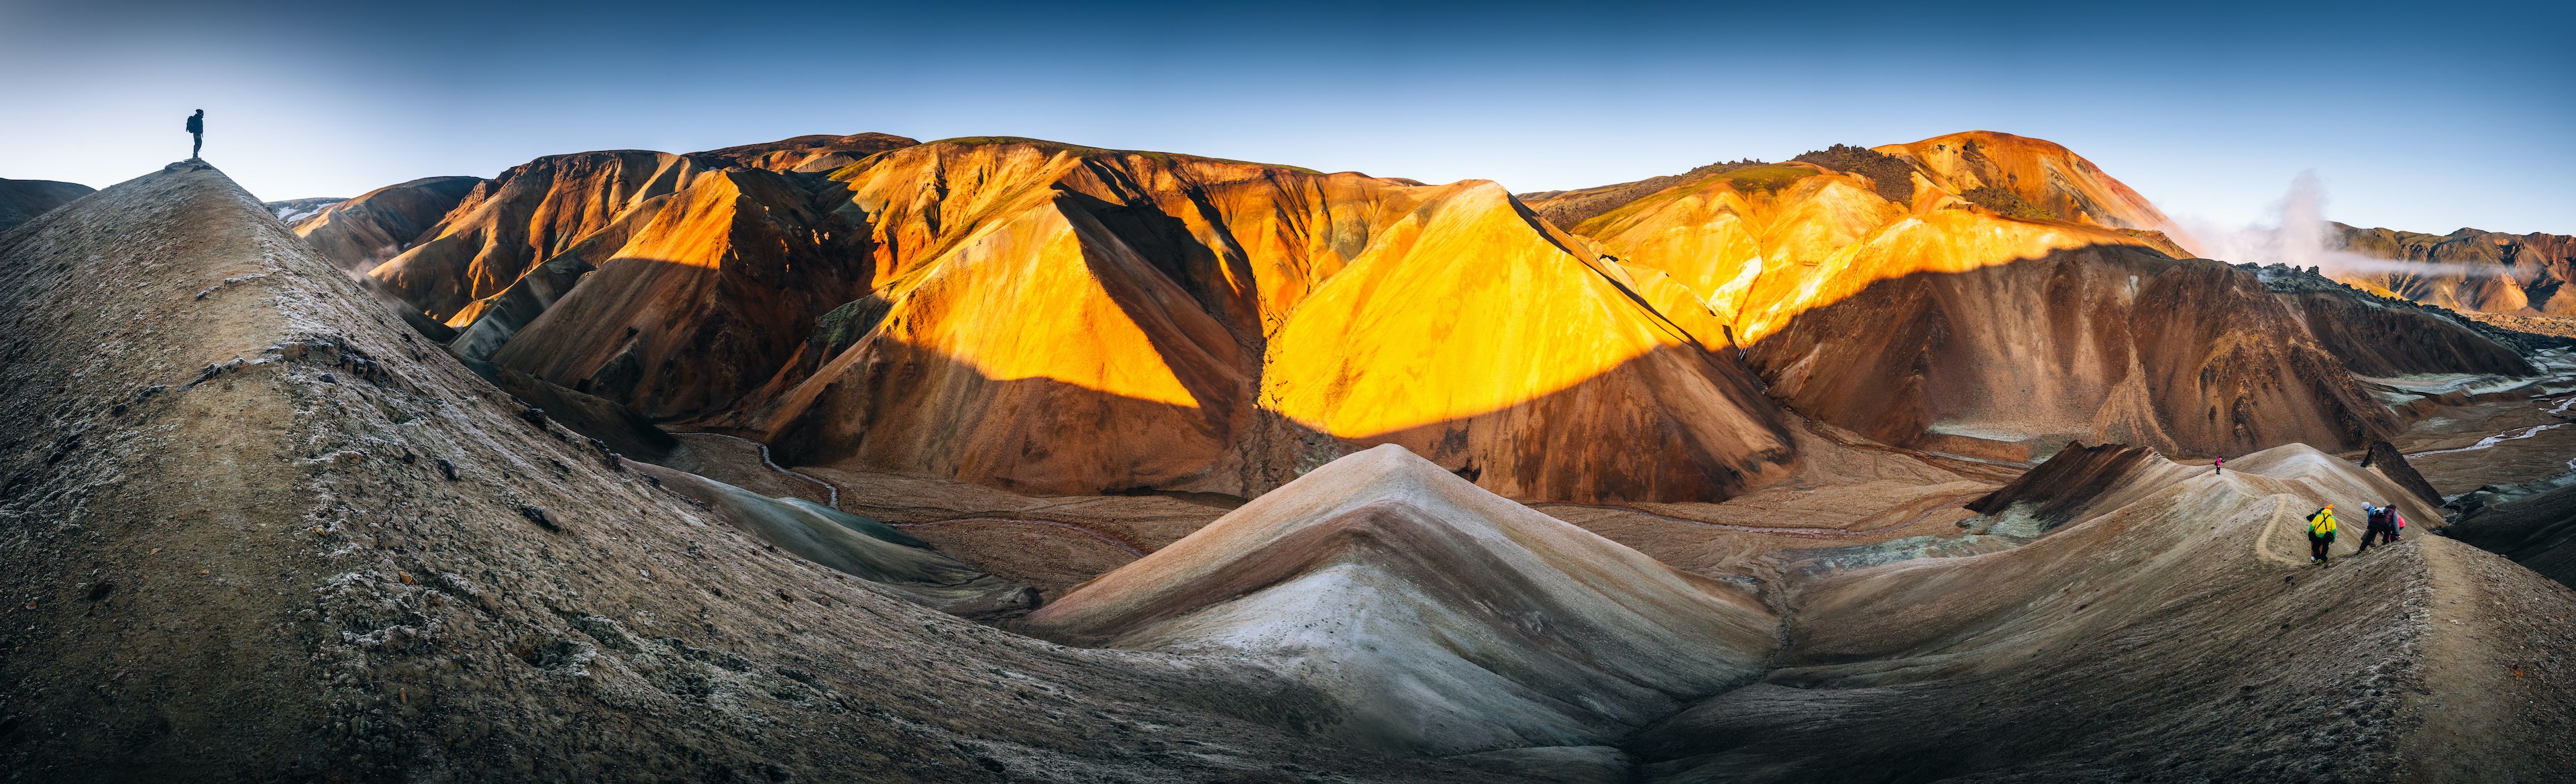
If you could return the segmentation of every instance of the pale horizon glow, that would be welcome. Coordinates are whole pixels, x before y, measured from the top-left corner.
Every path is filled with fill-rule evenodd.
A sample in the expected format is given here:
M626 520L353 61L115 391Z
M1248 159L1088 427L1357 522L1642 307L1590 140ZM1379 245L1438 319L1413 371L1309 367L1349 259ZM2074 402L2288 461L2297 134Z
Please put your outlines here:
M264 200L339 196L429 175L491 175L540 155L624 148L687 152L808 134L891 133L922 139L1001 135L1279 163L1439 182L1490 178L1519 193L1624 182L1742 157L1779 160L1836 143L1880 145L1978 128L2049 139L2084 155L2176 217L2234 226L2266 221L2285 181L2311 170L2335 193L2327 219L2432 233L2456 230L2576 233L2575 50L2557 39L2576 19L2565 4L2492 5L2465 11L2417 5L2159 5L2151 15L1999 3L1927 17L1915 6L1852 3L1841 9L1632 5L1606 11L1561 5L1314 5L1246 10L1142 2L1089 7L979 5L963 12L908 5L788 4L761 8L666 3L365 6L311 2L0 2L0 106L0 178L65 180L103 188L187 155L186 113L208 110L207 158ZM2408 29L2452 31L2409 41Z

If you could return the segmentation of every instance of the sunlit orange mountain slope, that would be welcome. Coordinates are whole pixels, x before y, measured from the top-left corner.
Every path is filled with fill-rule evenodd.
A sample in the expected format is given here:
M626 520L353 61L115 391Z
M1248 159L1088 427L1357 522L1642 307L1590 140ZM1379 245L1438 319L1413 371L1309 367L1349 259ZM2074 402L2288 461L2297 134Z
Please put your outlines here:
M1837 147L1782 164L1716 164L1681 176L1517 199L1486 181L1442 185L1180 155L1099 149L1017 138L808 137L688 155L619 150L540 158L481 185L373 276L422 312L461 331L451 348L666 421L762 439L791 462L920 473L1045 494L1171 491L1256 495L1355 448L1397 442L1506 497L1584 502L1721 499L1770 481L1795 460L1786 408L1896 445L2020 463L2073 439L2135 442L2178 454L2238 454L2292 441L2346 449L2391 436L2402 423L2353 373L2529 372L2518 356L2445 317L2309 292L2213 261L2182 259L2155 207L2081 157L2045 141L1975 131L1875 149ZM1566 232L1538 215L1589 216Z
M1846 169L1803 162L1722 166L1607 210L1571 228L1626 264L1663 270L1698 297L1748 353L1776 396L1798 411L1893 444L2015 461L2076 438L2137 443L2180 454L2238 454L2292 441L2349 449L2393 434L2400 422L2356 380L2344 360L2352 357L2380 372L2529 372L2529 365L2463 327L2426 314L2290 301L2251 271L2205 260L2177 260L2172 243L2154 230L2165 218L2131 190L2056 144L1978 131L1824 157ZM2364 345L2355 333L2395 336L2393 345ZM1888 189L1882 179L1902 174L1914 187ZM1539 209L1583 192L1567 192L1536 202Z
M372 273L427 314L461 330L457 350L656 415L763 436L793 460L925 472L1052 494L1153 489L1255 494L1359 446L1401 442L1501 494L1574 500L1717 498L1759 483L1792 459L1782 415L1725 344L1705 313L1664 316L1655 305L1689 298L1661 274L1603 261L1484 181L1443 186L1187 156L1105 150L1020 139L959 139L882 151L825 174L744 169L736 159L790 166L761 150L798 147L800 140L684 156L630 151L551 156L514 169L468 195L428 237Z

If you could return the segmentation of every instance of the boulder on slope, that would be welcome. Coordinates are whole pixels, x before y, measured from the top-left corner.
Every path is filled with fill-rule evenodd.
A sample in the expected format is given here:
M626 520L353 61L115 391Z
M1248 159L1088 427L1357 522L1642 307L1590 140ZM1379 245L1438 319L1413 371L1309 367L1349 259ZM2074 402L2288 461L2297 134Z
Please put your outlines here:
M1321 731L1361 746L1447 755L1519 747L1601 745L1699 695L1711 694L1755 676L1773 644L1771 615L1743 590L1671 569L1643 554L1480 489L1397 445L1387 444L1341 458L1228 514L1188 537L1077 588L1025 619L1029 632L1072 644L1138 650L1243 655L1310 682L1343 705L1337 719Z

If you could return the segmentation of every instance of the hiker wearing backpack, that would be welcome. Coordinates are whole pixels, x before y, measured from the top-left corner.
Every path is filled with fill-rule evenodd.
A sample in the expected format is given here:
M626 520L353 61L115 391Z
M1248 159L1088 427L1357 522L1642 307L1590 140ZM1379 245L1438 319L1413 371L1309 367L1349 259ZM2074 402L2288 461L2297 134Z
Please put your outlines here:
M204 128L203 124L204 114L203 109L197 109L194 114L187 118L185 126L187 131L193 136L191 160L197 159L202 149Z
M2308 527L2308 536L2312 551L2312 563L2321 565L2328 564L2329 549L2335 537L2337 522L2333 512L2334 508L2333 504L2328 504L2307 517Z
M2395 543L2397 514L2394 507L2365 505L2366 515L2366 529L2363 541L2356 552L2356 556L2370 548L2375 540L2384 541L2391 544Z

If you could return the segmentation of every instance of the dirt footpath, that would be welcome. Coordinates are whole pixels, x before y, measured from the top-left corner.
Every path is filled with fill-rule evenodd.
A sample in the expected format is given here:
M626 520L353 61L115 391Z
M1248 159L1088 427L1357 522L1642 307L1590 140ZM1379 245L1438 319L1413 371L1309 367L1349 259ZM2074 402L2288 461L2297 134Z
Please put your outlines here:
M2569 718L2576 715L2576 689L2523 689L2517 678L2563 684L2576 682L2576 614L2576 594L2496 555L2438 536L2423 536L2401 546L2419 548L2429 569L2432 592L2430 628L2423 638L2421 658L2442 665L2423 668L2422 684L2402 701L2397 722L2420 727L2400 740L2400 782L2532 782L2553 780L2548 772L2576 769L2576 751L2567 742L2576 735Z

